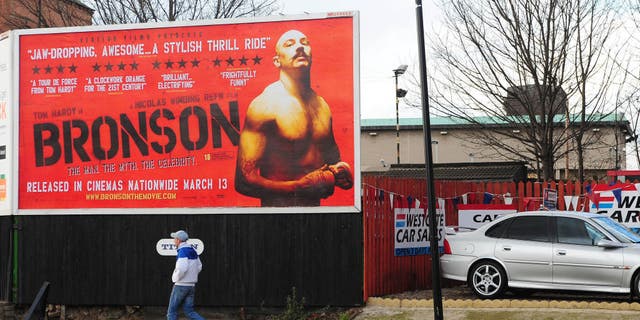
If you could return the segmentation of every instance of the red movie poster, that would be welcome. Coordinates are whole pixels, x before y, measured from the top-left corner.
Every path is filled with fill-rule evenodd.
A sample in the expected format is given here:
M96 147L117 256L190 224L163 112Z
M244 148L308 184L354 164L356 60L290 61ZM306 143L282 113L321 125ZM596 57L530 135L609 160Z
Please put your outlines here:
M315 207L325 212L347 207L360 207L354 184L360 164L355 164L358 128L356 98L357 43L354 39L357 15L348 14L305 19L199 25L153 27L135 24L134 29L65 29L46 34L38 32L19 34L19 209L148 208L211 208L240 213L250 208Z

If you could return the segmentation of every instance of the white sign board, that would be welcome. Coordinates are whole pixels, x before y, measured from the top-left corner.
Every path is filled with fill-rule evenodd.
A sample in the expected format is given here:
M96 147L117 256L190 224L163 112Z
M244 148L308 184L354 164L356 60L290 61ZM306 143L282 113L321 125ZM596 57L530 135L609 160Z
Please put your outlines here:
M429 220L424 208L394 208L395 218L395 229L394 233L395 243L395 256L407 256L431 254L430 248L429 229ZM443 249L445 218L444 203L444 199L439 199L439 204L435 211L438 216L438 239L439 247Z
M156 245L156 249L159 255L164 256L177 256L177 247L174 243L174 239L170 238L165 238L158 241ZM196 251L198 255L202 254L204 250L204 246L203 242L199 239L192 238L194 239L188 239L187 243L191 245Z
M466 228L476 229L489 222L494 220L500 216L517 212L515 205L491 204L474 204L464 205L458 205L458 226Z

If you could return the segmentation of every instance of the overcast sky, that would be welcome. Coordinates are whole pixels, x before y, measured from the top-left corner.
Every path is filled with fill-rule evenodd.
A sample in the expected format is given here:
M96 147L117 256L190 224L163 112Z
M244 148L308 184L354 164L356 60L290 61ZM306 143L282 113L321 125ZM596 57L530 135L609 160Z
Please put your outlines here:
M416 9L415 0L280 0L282 5L280 12L287 14L320 13L324 12L356 10L360 12L360 68L361 118L388 118L395 119L395 88L392 70L402 64L406 64L417 73L418 67L418 53L416 23ZM424 29L427 34L437 32L441 27L442 18L440 9L436 5L437 0L423 0ZM421 117L421 111L408 107L400 102L400 118ZM627 153L627 168L632 169L637 169L638 165L628 152ZM400 87L411 90L417 90L402 79L406 75L399 78ZM627 145L627 151L631 151L630 145Z
M395 118L395 87L392 70L405 63L418 71L418 51L416 25L416 7L415 0L281 0L282 8L278 11L288 15L310 13L319 13L337 11L352 11L356 10L360 12L360 70L361 118ZM433 23L439 21L439 10L432 0L423 0L423 9L425 30L430 30ZM412 109L400 103L400 118L421 117L420 111ZM404 85L402 75L399 80L400 86L409 89L410 85Z

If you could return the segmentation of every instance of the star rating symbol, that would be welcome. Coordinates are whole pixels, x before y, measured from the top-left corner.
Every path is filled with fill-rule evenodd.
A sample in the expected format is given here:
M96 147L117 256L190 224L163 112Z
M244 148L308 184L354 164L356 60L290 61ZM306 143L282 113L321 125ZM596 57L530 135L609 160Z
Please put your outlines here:
M238 66L247 66L249 61L253 61L253 65L258 65L262 63L263 57L256 55L254 58L243 56L240 58L235 59L231 56L224 60L222 60L218 57L217 57L213 60L212 60L214 68L215 67L221 67L221 64L223 61L226 62L226 66L229 67L235 66L235 62L238 61ZM195 60L191 62L194 67L197 66L197 60Z
M45 72L46 74L50 74L52 70L52 67L48 65L47 66L46 68L45 66Z
M36 66L32 69L34 74L39 74L40 68Z
M151 62L152 68L155 70L159 70L163 68L167 69L182 68L194 68L199 67L202 61L195 57L191 59L182 58L178 61L173 61L169 59L164 62L157 60ZM127 66L132 70L139 70L140 63L139 63L134 60L129 63L126 63L122 61L109 61L102 64L96 62L91 66L94 72L117 71L123 71L128 70ZM55 72L56 69L58 73L65 73L66 69L71 73L75 73L78 67L74 65L65 66L61 64L57 66L52 66L40 67L36 66L32 67L33 74L40 74L44 72L49 73ZM231 57L226 60L221 60L217 58L213 63L219 65L224 61L233 65L235 60ZM251 60L243 57L241 60Z

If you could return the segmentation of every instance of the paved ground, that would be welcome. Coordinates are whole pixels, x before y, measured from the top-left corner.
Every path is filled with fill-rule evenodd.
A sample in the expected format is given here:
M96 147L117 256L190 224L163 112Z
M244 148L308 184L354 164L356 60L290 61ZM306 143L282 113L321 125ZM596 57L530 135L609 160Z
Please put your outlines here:
M608 320L623 320L640 319L640 302L631 302L627 299L616 301L617 296L610 297L603 300L589 299L579 296L566 295L567 299L546 299L542 298L528 299L511 299L489 300L467 299L443 299L444 319L451 320ZM313 319L342 320L341 316L348 312L352 315L348 319L363 320L405 320L422 319L429 320L434 319L433 300L428 299L392 298L370 298L366 307L336 310L321 316L317 316ZM133 320L141 319L158 320L165 319L165 307L145 307L126 314L125 310L115 311L121 314L108 313L104 309L100 315L93 313L81 313L72 319L124 319ZM196 308L207 319L224 319L263 320L278 313L278 310L243 310L239 308L218 309L210 308Z
M628 295L617 295L553 292L526 292L508 293L502 299L492 300L477 300L465 286L444 288L442 292L443 300L444 319L453 320L615 320L640 319L640 300L631 300ZM318 320L342 320L346 319L367 320L391 320L434 319L432 290L421 290L380 297L369 298L365 307L319 310L312 318ZM67 319L108 319L137 320L141 319L158 320L165 319L166 306L156 307L119 307L65 308ZM210 308L195 307L207 319L224 319L265 320L284 311L274 309ZM50 314L50 319L60 318L60 310L57 306ZM20 314L18 309L16 314Z
M590 309L560 309L548 308L544 309L534 308L500 308L496 309L480 308L448 308L444 308L443 318L447 320L628 320L640 318L640 311L622 311ZM368 306L354 319L359 320L411 320L415 319L426 320L434 319L433 309L429 308L396 308L372 306Z
M586 306L582 306L583 301L563 304L557 300L555 305L551 303L540 303L540 301L529 301L530 304L539 306L534 308L524 307L506 307L506 301L489 301L480 303L461 300L456 300L462 307L454 307L448 306L453 302L445 300L443 318L449 320L633 320L640 319L640 304L618 303L585 302ZM433 304L432 300L399 300L378 298L372 300L366 307L352 309L355 320L429 320L434 319ZM239 309L213 309L201 308L197 310L207 319L267 319L267 313L246 312L243 317ZM165 319L164 308L158 307L145 308L138 319L160 320ZM340 315L345 311L341 311L316 319L341 319ZM403 305L396 305L399 301ZM512 301L508 302L518 305ZM638 310L629 310L634 308Z
M443 289L443 318L449 320L552 320L613 320L640 319L640 302L636 300L631 300L629 295L600 294L569 292L510 292L504 295L502 299L490 300L481 300L476 298L465 285ZM373 320L400 319L404 320L419 319L434 319L432 291L428 290L422 290L369 299L367 305L355 319L360 320Z

